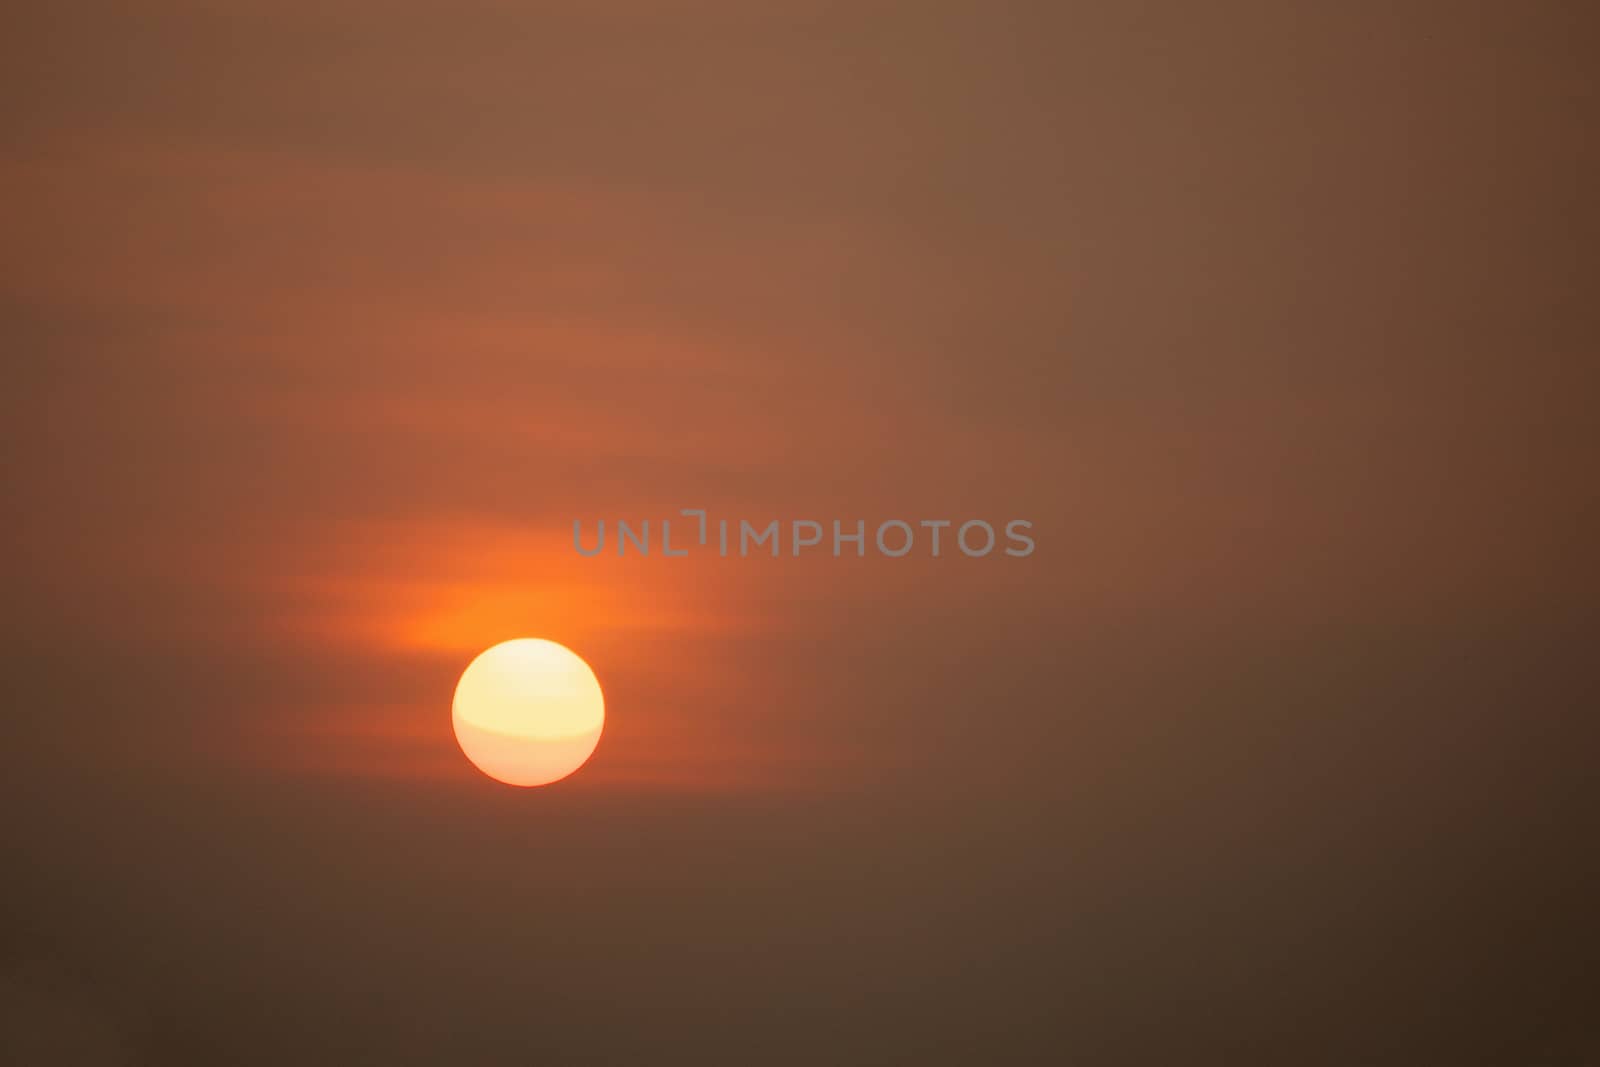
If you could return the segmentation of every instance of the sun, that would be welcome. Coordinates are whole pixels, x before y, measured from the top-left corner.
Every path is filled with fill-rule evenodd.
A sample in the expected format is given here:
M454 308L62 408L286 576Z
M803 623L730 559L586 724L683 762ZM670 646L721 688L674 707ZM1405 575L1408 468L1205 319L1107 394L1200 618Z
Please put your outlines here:
M453 726L458 743L469 760L490 778L515 786L541 786L570 776L591 757L604 726L604 702L600 685L592 669L576 653L553 641L525 638L502 642L482 652L467 666L456 687L453 703Z

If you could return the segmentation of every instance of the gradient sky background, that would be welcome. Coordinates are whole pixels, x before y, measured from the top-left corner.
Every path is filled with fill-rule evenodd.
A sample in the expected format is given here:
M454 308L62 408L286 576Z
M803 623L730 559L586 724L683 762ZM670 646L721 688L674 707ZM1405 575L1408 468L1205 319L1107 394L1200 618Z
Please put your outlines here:
M156 2L16 11L1 38L6 482L0 1040L81 1064L562 1063L1590 1064L1600 1061L1593 651L1595 20L1584 4L652 2ZM1030 559L582 560L569 549L572 519L658 518L696 505L731 518L1030 518L1040 547ZM552 789L500 788L465 764L449 731L450 690L476 650L522 634L562 640L592 663L608 693L608 729L590 766Z

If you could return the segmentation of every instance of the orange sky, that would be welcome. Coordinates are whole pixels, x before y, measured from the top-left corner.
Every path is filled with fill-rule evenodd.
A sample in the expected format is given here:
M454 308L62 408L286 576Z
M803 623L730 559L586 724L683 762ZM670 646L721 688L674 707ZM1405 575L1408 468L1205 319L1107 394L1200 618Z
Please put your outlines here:
M1574 5L835 2L159 2L35 7L0 35L0 80L13 111L0 150L5 472L6 850L22 859L0 954L0 1008L11 959L69 960L150 1062L322 1062L299 1046L387 1064L454 1051L649 1062L648 1050L730 1034L756 1063L780 1030L806 1062L974 1062L1073 1033L1084 1062L1300 1062L1308 1040L1339 1062L1466 1062L1396 1038L1381 1049L1331 1016L1352 1004L1392 1037L1423 987L1439 1017L1509 1020L1488 1039L1439 1047L1515 1049L1531 1013L1495 976L1560 972L1569 840L1580 839L1587 709L1595 385L1585 229L1593 155L1585 20ZM450 691L476 651L517 635L559 640L594 666L609 706L593 761L558 788L510 798L461 759L450 730ZM1030 519L1038 548L1029 558L584 559L571 550L572 520L659 520L696 506L732 520ZM1487 944L1502 892L1536 928L1514 950ZM504 1024L525 991L551 1036L531 1052ZM193 1048L170 1019L203 1016Z

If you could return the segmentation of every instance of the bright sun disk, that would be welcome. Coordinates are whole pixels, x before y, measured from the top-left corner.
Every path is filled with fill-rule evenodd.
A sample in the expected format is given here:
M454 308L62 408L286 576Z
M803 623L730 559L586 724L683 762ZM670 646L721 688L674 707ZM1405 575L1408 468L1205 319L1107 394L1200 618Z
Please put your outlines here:
M565 778L584 764L595 749L604 725L604 699L594 671L577 655L558 643L541 639L516 639L497 644L478 655L463 672L453 699L453 724L456 738L467 758L489 777L513 786L538 786Z

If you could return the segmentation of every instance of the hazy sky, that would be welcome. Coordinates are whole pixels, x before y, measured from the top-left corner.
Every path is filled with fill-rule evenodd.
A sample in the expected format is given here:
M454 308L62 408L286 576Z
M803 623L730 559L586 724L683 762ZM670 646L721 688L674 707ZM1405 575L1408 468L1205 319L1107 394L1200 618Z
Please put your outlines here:
M0 37L4 385L6 674L0 1040L81 1063L1153 1063L1577 1065L1597 1057L1593 638L1595 19L1580 4L734 2L158 2L23 11ZM557 787L525 791L491 784L462 759L448 725L453 682L478 649L524 634L565 642L590 661L607 691L607 730L590 765ZM571 551L572 520L660 519L695 506L732 519L1031 519L1038 550L1029 558L620 559Z

